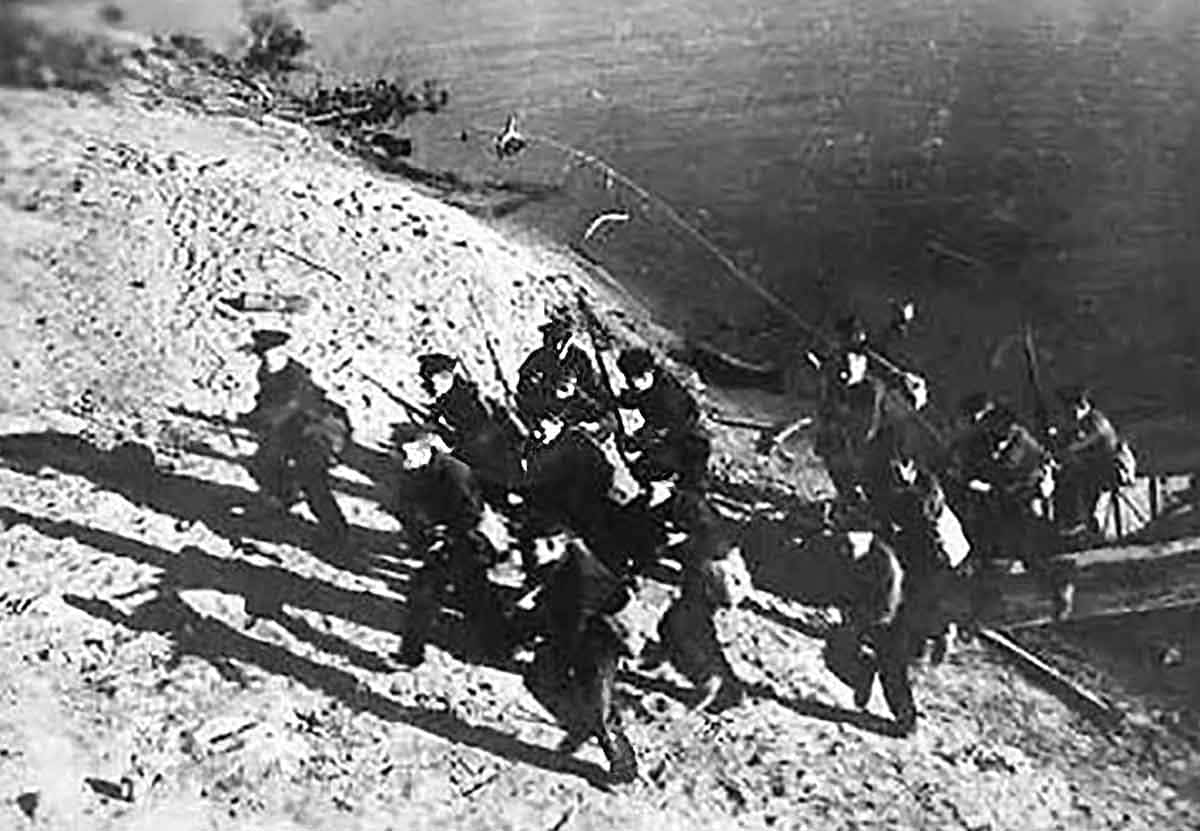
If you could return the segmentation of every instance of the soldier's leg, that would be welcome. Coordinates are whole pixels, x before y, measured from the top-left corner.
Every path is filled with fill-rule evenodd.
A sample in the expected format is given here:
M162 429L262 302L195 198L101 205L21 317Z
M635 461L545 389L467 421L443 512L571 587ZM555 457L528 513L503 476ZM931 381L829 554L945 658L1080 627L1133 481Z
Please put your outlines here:
M401 646L396 658L408 666L416 666L423 662L426 643L432 623L439 607L439 596L447 583L448 575L443 563L434 555L427 555L427 561L412 578L407 598L407 612Z
M292 473L288 466L284 445L278 431L273 431L260 437L257 449L246 468L259 487L261 494L269 501L284 509L291 506L297 499L296 488Z
M679 454L680 459L679 478L681 487L698 488L703 488L707 482L708 470L708 464L711 453L711 439L703 433L697 432L682 438Z
M302 449L297 458L296 472L298 481L310 509L316 518L325 538L332 542L340 542L345 540L349 532L348 524L330 488L327 458L319 448L306 447Z
M916 711L909 673L910 654L912 649L909 635L903 624L895 624L880 631L875 638L877 668L887 704L894 717L898 734L907 735L915 729Z
M580 654L573 659L575 699L578 707L578 722L569 729L568 740L581 742L592 736L596 737L609 763L612 780L620 782L632 781L637 776L637 762L633 749L622 729L614 701L614 689L619 660L620 645L615 636L605 626L595 624L588 627L581 644Z
M512 642L511 629L496 587L488 578L486 564L468 541L462 541L456 548L451 580L454 584L457 601L472 627L478 634L480 646L491 657L502 657Z

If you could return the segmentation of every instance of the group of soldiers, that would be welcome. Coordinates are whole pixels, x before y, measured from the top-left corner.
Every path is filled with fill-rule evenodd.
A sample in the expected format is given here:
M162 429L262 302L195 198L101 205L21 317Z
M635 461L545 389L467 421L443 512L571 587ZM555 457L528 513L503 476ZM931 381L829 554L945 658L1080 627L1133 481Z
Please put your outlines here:
M620 781L636 776L636 757L621 728L612 693L620 659L632 656L620 615L636 591L636 578L670 542L682 568L680 596L661 617L659 660L669 659L697 684L700 707L736 697L732 672L721 654L712 618L719 607L733 605L749 591L749 578L736 546L705 497L711 443L694 396L644 348L623 349L614 361L625 382L618 392L603 359L580 347L578 325L567 310L557 310L541 329L543 341L522 364L509 402L486 397L455 356L435 352L418 358L418 375L428 403L414 404L392 393L418 417L393 429L388 508L399 518L410 555L423 561L406 588L407 609L397 661L412 668L422 662L437 614L444 605L457 608L469 623L482 659L503 662L521 650L532 650L527 683L566 726L563 749L570 752L594 736L608 757L613 779ZM257 405L240 420L260 437L251 469L269 505L286 509L303 497L319 523L319 545L336 554L349 549L348 525L330 490L330 472L351 437L347 414L316 385L305 368L286 353L286 333L259 330L249 350L259 356ZM490 577L489 570L516 560L523 582L515 601ZM491 531L500 515L506 519L508 545ZM621 411L641 416L637 430L627 429ZM261 617L274 611L258 601L250 613Z
M959 402L957 427L949 441L929 441L934 428L920 416L928 393L923 378L899 367L906 333L916 307L898 304L892 323L876 338L854 315L840 320L831 352L821 361L822 379L815 448L828 469L846 515L841 524L854 529L847 545L865 577L861 603L853 605L848 637L831 639L830 667L856 689L856 702L865 702L876 670L900 730L907 733L915 724L916 713L907 676L908 665L931 643L935 663L946 653L950 629L945 600L958 589L968 597L967 633L987 617L997 597L989 576L1015 560L1040 579L1050 596L1055 618L1063 619L1071 613L1074 591L1069 569L1053 556L1103 532L1097 511L1102 494L1132 482L1135 464L1132 451L1083 386L1058 389L1058 408L1039 408L1036 426L1025 425L1014 410L987 393L971 393Z
M541 327L542 343L522 364L508 402L485 397L455 356L439 353L420 356L418 373L429 403L420 406L396 397L419 417L394 429L389 508L399 518L410 554L423 562L407 587L407 609L397 661L410 667L420 664L440 607L453 606L469 621L483 659L506 662L519 650L532 650L526 682L565 725L564 752L596 737L618 782L636 776L637 762L612 698L618 664L632 655L621 616L647 567L665 555L680 565L679 591L658 622L658 645L641 656L646 667L667 659L696 686L696 707L729 706L743 694L717 639L714 617L719 608L735 606L753 590L732 529L716 512L708 494L711 441L694 396L644 347L625 348L614 360L623 382L618 389L596 336L589 353L570 311L560 309ZM819 360L822 382L815 444L839 493L828 519L844 547L851 588L844 600L846 622L826 648L830 669L854 687L856 704L865 708L878 674L899 736L914 730L917 716L907 669L929 642L936 660L945 652L948 630L939 602L966 569L999 557L1016 557L1038 567L1034 525L1087 517L1121 443L1084 390L1065 395L1069 418L1045 433L1064 465L1005 407L980 394L963 401L963 432L936 464L916 448L909 416L924 405L924 381L911 373L880 373L878 347L855 318L842 322L834 348ZM252 470L269 504L285 509L303 497L320 523L320 544L335 552L347 549L350 529L330 489L329 473L350 440L348 414L315 384L304 367L286 354L286 334L260 330L250 349L260 357L257 406L242 420L261 437ZM514 603L488 575L491 568L516 560L524 582ZM907 304L887 332L892 347L913 317ZM488 531L497 514L507 518L511 547ZM1069 604L1069 581L1055 583L1061 614Z

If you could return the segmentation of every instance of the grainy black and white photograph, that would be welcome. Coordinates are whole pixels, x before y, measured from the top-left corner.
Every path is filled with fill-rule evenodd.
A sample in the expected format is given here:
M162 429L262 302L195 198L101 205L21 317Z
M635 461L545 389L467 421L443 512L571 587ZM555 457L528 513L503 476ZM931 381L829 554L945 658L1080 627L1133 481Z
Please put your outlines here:
M1200 828L1200 334L1200 2L1172 0L3 0L0 20L0 829L18 831L775 831L1169 831Z

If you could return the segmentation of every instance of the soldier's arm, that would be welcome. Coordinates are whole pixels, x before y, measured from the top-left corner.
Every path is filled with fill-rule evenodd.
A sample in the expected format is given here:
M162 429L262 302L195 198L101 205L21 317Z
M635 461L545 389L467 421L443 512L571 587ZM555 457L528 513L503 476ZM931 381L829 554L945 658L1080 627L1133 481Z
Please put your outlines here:
M869 442L873 441L877 435L882 425L883 417L884 400L886 395L886 389L883 383L877 379L872 379L871 383L873 390L872 410L870 423L864 439Z
M1066 447L1066 452L1071 455L1076 455L1101 445L1111 446L1116 444L1116 432L1106 417L1097 413L1094 418L1088 420L1084 434L1077 441L1073 442Z
M899 611L903 600L903 572L898 560L893 553L887 552L882 576L883 582L881 594L881 605L876 621L878 625L889 625L894 622Z

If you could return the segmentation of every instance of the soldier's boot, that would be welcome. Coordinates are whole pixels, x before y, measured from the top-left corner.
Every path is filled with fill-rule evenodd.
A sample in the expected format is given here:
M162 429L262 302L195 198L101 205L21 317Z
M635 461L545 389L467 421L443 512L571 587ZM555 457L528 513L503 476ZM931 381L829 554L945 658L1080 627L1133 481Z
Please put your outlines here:
M608 761L610 770L609 777L615 783L622 784L636 781L638 774L638 767L636 754L627 737L619 726L613 725L605 728L600 732L599 738L601 747Z
M951 637L948 629L932 637L932 644L929 657L930 663L936 666L943 663L948 653Z
M415 667L423 663L425 656L425 645L429 630L437 611L437 595L440 587L444 585L445 577L443 570L432 564L426 564L414 577L408 601L407 619L402 637L401 648L393 655L397 661L407 667Z

